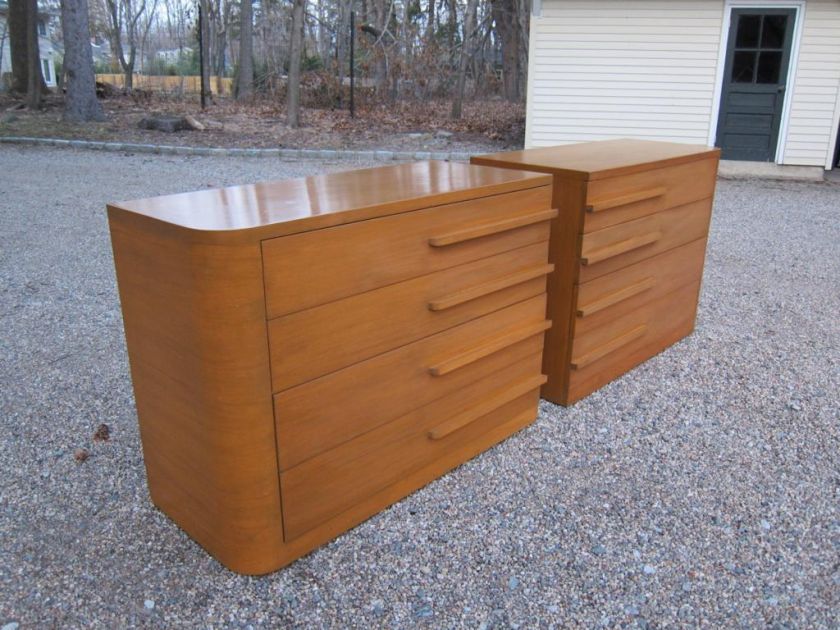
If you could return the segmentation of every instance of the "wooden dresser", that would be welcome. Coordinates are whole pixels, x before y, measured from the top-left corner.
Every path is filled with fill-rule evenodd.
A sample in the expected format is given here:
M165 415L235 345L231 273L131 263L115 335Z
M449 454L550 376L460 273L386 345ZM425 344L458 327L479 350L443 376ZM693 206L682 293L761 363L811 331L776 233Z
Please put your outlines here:
M555 322L547 337L543 368L549 379L541 392L545 399L566 405L579 400L689 334L694 326L720 151L702 146L634 140L611 140L472 157L472 163L553 174L553 205L560 212L552 227L550 259L556 268L549 281L548 318Z
M425 162L109 204L109 221L149 487L154 503L231 570L249 574L265 573L285 565L532 422L538 411L545 318L551 210L551 178L545 175L444 162Z

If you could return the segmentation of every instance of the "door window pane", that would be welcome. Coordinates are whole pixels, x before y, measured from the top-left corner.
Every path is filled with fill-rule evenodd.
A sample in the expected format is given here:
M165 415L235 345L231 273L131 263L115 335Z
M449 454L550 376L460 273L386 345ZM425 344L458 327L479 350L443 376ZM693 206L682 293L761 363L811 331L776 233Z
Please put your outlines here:
M774 84L779 82L782 55L782 51L762 51L760 54L756 81L757 83Z
M761 48L782 48L785 40L785 33L787 25L788 16L784 15L765 15L762 32L761 43Z
M737 83L752 83L754 74L755 65L755 61L757 53L746 51L737 51L734 55L731 81Z
M43 59L42 61L43 73L43 77L46 82L51 82L50 67L49 61L47 59Z
M761 24L761 15L741 15L738 24L736 40L736 48L753 48L758 47L759 41L759 36Z

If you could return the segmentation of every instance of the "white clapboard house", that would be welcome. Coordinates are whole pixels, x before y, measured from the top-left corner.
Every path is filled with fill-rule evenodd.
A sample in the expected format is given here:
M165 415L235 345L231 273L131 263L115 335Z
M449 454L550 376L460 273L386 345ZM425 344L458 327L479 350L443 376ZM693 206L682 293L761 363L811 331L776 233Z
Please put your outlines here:
M840 117L840 0L534 0L530 39L526 147L622 137L675 141L720 146L723 159L775 162L786 165L832 167L838 163L838 121Z

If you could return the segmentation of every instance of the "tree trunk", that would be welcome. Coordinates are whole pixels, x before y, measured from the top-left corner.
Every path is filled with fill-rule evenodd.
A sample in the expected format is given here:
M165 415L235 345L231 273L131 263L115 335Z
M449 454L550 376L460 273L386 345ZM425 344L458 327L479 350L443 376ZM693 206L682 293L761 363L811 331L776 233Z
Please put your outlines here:
M425 35L425 47L428 48L432 43L435 33L436 28L435 27L435 9L437 0L428 0L428 14Z
M373 70L376 94L380 99L387 95L388 63L386 56L385 45L384 39L389 15L389 5L387 8L385 0L375 0L373 4L374 23L377 32L374 36L373 63Z
M472 54L472 43L474 39L474 35L476 16L477 0L468 0L464 20L463 36L459 64L455 94L453 99L451 113L451 118L457 120L461 118L466 81L466 72L469 60Z
M210 9L208 0L199 0L199 8L201 12L200 37L200 57L204 60L200 70L202 79L201 80L204 92L203 96L208 100L212 95L210 84L210 68L209 45L209 29L208 24L211 17Z
M29 0L9 0L8 7L8 18L12 73L12 91L22 94L27 93L28 81L28 60L27 9Z
M501 42L502 54L504 96L509 101L514 102L519 100L521 96L521 84L519 56L520 44L519 46L520 30L516 0L492 0L492 6L494 23Z
M287 123L289 127L296 128L300 125L300 90L301 68L302 44L304 24L304 12L305 0L293 0L290 55L287 85Z
M61 0L61 8L62 28L65 52L63 66L67 78L64 114L64 119L72 122L97 121L105 120L105 116L101 106L96 97L92 54L90 40L88 5L87 0Z
M27 106L31 109L40 109L42 102L42 86L43 82L38 41L38 31L37 0L27 0L27 33L28 37L27 46Z
M350 2L340 0L338 8L338 29L336 35L336 60L337 66L336 70L338 85L338 106L343 109L344 103L344 81L348 68L349 55L350 19L350 15L352 7Z
M241 0L240 25L240 31L239 70L237 78L237 99L245 99L252 95L253 91L253 30L252 7L252 0Z

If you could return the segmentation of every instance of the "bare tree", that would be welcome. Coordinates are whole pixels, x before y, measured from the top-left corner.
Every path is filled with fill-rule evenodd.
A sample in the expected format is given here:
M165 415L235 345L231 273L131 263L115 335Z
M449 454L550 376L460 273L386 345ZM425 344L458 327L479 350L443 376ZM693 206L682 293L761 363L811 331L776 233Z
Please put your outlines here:
M127 91L133 89L133 78L138 50L144 47L150 29L154 21L158 0L105 0L109 23L109 34L112 46L125 76L125 87ZM128 47L128 55L125 54Z
M206 98L212 97L210 85L209 56L209 31L208 24L210 17L209 4L208 0L199 0L199 55L202 62L200 67L202 90L205 92L201 95Z
M520 41L522 36L521 17L519 13L520 3L516 0L491 0L495 28L501 42L502 56L504 97L510 101L518 101L522 95L522 67L520 59Z
M240 30L239 69L237 79L237 99L243 99L249 97L253 91L253 82L254 78L253 63L253 33L252 0L241 0L240 17Z
M27 106L31 109L41 109L43 91L42 87L44 82L42 77L38 37L38 11L37 0L28 0L26 13L27 23Z
M12 91L22 94L26 93L28 82L28 59L27 8L28 0L8 0L8 18L12 72Z
M463 35L459 63L455 93L452 104L451 113L451 118L456 120L461 118L466 81L466 73L469 60L473 54L472 45L476 20L477 0L468 0L465 12Z
M304 24L304 12L306 0L293 0L293 8L291 30L291 40L288 77L287 84L287 125L296 129L300 123L300 92L301 64Z
M27 100L30 106L40 107L41 94L47 92L41 69L38 41L38 29L37 0L10 0L8 7L8 26L11 54L12 76L12 91L27 95ZM37 88L30 91L30 85Z
M105 116L101 106L96 97L91 46L87 0L61 0L62 28L65 52L63 66L67 78L64 119L75 122L104 120Z

